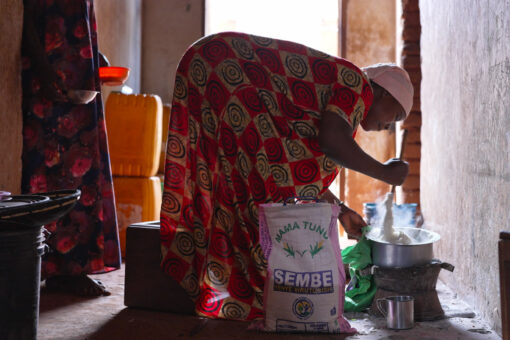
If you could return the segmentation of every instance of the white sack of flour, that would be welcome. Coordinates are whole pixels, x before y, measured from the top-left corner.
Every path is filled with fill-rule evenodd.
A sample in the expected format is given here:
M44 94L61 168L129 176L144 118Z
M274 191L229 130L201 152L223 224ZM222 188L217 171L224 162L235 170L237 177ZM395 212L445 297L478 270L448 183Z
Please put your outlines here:
M340 207L327 203L308 203L304 204L263 204L259 206L260 241L265 256L268 262L268 271L264 292L264 306L265 316L263 330L281 332L298 332L351 333L355 331L343 316L345 277L338 237L338 227L337 220Z

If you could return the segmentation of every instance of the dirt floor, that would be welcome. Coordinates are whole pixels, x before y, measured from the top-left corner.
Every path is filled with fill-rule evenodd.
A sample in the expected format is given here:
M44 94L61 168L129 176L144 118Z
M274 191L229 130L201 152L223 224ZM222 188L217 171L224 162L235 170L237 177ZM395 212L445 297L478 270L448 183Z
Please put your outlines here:
M439 339L460 339L464 340L485 339L502 339L483 322L443 284L438 283L439 296L446 314L447 318L441 321L416 323L412 330L392 331L385 328L385 320L372 318L363 313L346 314L346 316L354 327L358 330L357 334L349 336L333 335L295 335L270 334L247 330L249 323L241 322L204 319L190 316L128 308L123 305L124 283L124 269L109 273L94 276L102 281L113 294L109 296L90 299L85 299L47 291L42 287L40 306L40 317L38 331L38 340L77 339L148 339L152 340L167 339L193 339L200 340L229 339L256 340L285 339L362 339L395 340L418 339L426 340Z

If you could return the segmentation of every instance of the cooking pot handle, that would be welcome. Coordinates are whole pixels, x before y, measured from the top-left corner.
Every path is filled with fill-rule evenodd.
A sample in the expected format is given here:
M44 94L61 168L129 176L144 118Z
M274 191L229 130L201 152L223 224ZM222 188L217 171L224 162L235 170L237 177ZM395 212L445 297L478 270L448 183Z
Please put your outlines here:
M376 269L377 271L378 266L374 265L370 265L365 268L359 271L359 272L361 276L365 276L374 275L375 271Z
M386 318L387 314L386 308L383 308L383 306L382 302L386 302L387 300L385 298L381 298L376 300L376 303L379 310ZM386 303L385 304L386 306Z
M453 272L455 267L451 264L450 263L442 262L440 266L442 266L440 267L451 272Z

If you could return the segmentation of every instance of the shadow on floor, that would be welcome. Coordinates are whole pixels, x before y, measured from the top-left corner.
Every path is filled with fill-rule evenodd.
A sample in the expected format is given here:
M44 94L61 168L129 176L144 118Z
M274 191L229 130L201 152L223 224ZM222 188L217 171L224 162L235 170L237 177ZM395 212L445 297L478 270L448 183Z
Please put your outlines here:
M90 301L99 298L97 297L83 297L71 295L67 293L58 292L51 290L49 290L42 286L40 293L40 313L50 312L50 311L58 309L72 305Z
M275 340L288 339L297 340L304 339L308 340L315 339L331 339L340 340L345 339L347 335L301 334L285 334L263 333L258 331L248 330L249 322L205 319L193 316L149 311L129 308L125 308L88 338L92 340L129 339L182 339L211 340L218 339L241 340Z

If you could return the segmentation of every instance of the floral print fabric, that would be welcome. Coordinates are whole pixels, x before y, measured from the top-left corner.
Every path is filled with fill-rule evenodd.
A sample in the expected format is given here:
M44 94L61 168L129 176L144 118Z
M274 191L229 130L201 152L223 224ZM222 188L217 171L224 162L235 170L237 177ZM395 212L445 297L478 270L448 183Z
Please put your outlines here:
M281 201L290 196L320 196L328 187L338 172L337 166L320 151L317 137L321 112L328 110L336 113L348 121L355 130L371 105L373 94L367 78L361 70L346 60L333 57L296 43L232 32L226 32L203 38L190 47L181 60L177 71L168 136L163 201L161 213L162 269L181 284L195 302L197 314L207 317L248 320L262 317L263 288L266 271L266 262L259 243L258 228L258 204Z
M101 96L98 94L95 100L85 105L51 102L40 95L40 81L34 71L29 56L23 56L23 160L22 193L34 193L66 189L80 189L83 194L71 212L57 222L47 225L46 229L52 234L46 239L52 251L43 257L42 278L58 275L74 275L104 272L120 267L121 261L111 174ZM67 89L100 90L98 74L98 55L95 19L91 0L48 1L36 0L34 9L35 23L47 58L65 85Z

